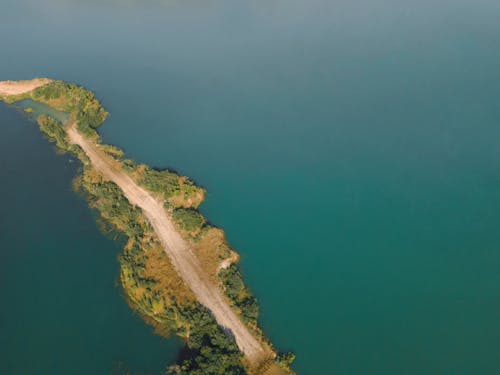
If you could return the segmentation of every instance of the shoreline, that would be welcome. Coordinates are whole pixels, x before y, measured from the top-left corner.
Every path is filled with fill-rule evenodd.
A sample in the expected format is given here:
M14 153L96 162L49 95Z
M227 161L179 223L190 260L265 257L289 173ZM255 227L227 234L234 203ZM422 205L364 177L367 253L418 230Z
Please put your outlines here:
M17 96L26 94L53 81L53 80L46 78L36 78L31 80L11 81L0 81L0 98L6 97L4 98L15 97L11 99L13 99Z
M260 366L273 367L272 361L281 359L265 337L255 321L251 329L244 323L240 314L235 311L241 309L225 293L223 285L214 281L220 277L219 273L229 268L238 259L238 255L226 244L223 232L207 225L203 217L196 216L198 206L204 198L204 191L198 188L186 178L167 171L168 175L122 158L124 153L113 146L103 145L95 129L103 122L107 115L92 94L90 106L96 113L97 122L94 118L89 119L90 126L82 126L88 120L79 113L71 113L70 120L63 126L58 127L49 119L38 119L42 131L57 141L57 146L63 150L75 153L87 169L83 172L94 175L83 177L96 179L101 184L111 182L117 185L121 192L133 209L139 209L140 214L136 218L145 229L143 235L153 237L156 245L161 245L171 264L180 277L180 280L201 304L209 310L220 326L231 332L241 352L245 354L247 365L250 373L260 374L266 371ZM9 103L28 98L44 103L57 110L68 105L67 98L46 92L44 98L34 98L34 91L52 83L56 86L60 82L46 79L37 79L32 81L0 82L0 99ZM194 239L202 242L208 233L220 241L226 248L214 258L218 263L213 265L214 259L202 258ZM175 179L172 175L178 177L177 185L173 184L177 195L162 199L167 194L160 188L167 185L158 183L164 177ZM140 307L132 293L145 293L138 286L135 291L126 289L131 270L122 267L122 284L132 301ZM120 231L122 223L117 223L116 218L103 212L97 203L94 207L100 210L102 216ZM142 310L149 317L157 320L157 314L165 313L170 307L157 305L157 310L152 309L153 316ZM175 306L179 289L172 288L167 292L173 296ZM174 213L181 215L180 224L174 220ZM146 182L140 183L142 174L146 174ZM290 356L285 366L289 372ZM202 221L201 226L196 220ZM86 93L84 89L76 88ZM105 201L107 197L100 197Z

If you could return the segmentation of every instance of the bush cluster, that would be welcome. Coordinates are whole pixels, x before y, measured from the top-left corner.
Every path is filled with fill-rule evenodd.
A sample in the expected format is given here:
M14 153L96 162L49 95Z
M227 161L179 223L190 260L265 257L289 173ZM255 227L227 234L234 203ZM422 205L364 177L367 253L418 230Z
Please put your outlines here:
M79 86L61 81L54 81L46 85L40 87L34 90L32 96L34 100L43 102L61 111L66 112L74 116L78 123L78 129L85 135L89 137L96 137L95 131L104 121L108 114L104 109L93 93Z
M219 276L224 287L225 293L232 303L239 311L244 321L256 326L259 312L258 304L256 299L245 285L241 274L236 265L233 264L227 268L220 271Z

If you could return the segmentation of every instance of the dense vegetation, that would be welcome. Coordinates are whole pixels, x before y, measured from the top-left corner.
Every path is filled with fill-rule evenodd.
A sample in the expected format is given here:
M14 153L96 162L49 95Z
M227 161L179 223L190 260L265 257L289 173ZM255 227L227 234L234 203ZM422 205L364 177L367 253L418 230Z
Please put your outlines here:
M170 368L170 373L183 374L245 374L246 371L241 362L242 357L233 339L224 333L206 309L195 300L190 291L176 273L150 227L139 210L129 204L115 183L101 181L99 176L87 165L83 175L79 178L78 185L86 194L91 206L99 211L109 229L117 231L126 236L127 241L123 254L119 257L121 268L121 276L122 284L133 307L162 334L174 333L187 339L187 347L179 364Z
M294 372L293 371L291 367L296 357L294 353L292 352L285 352L283 353L279 353L275 361L279 367L290 373Z
M63 125L49 116L40 116L37 120L42 132L55 142L59 150L71 152L79 158L83 165L83 173L75 179L75 187L85 195L90 205L100 213L100 224L104 231L118 235L126 240L123 252L119 257L122 285L130 305L161 334L175 334L186 339L186 347L178 364L170 367L168 372L182 375L243 374L248 373L234 339L220 328L211 314L195 298L173 267L154 232L140 210L130 204L118 186L111 182L104 181L99 173L95 171L85 154L79 147L69 143ZM113 146L101 144L95 129L105 120L107 114L93 93L75 85L55 81L37 89L30 95L34 99L45 103L56 109L70 113L70 121L77 121L78 131L100 144L101 149L114 160L141 185L165 199L165 204L178 226L191 240L195 241L194 248L207 270L213 270L214 277L218 277L226 295L245 323L260 335L257 323L258 309L257 300L245 286L241 274L236 266L232 265L217 274L220 261L227 258L231 252L222 231L207 225L206 220L196 209L204 198L205 191L197 186L189 179L167 170L157 170L124 158L123 151ZM284 368L288 367L295 356L287 353L278 356L276 362Z
M104 121L108 114L92 92L76 85L67 83L60 81L54 81L46 85L40 87L33 91L32 99L43 102L58 110L72 114L78 125L78 130L88 137L96 138L95 129L99 127Z
M61 123L51 117L47 116L40 116L37 120L41 130L44 133L52 140L54 141L59 148L65 150L69 148L69 145L66 138L66 133L63 129Z
M35 89L31 95L32 99L46 104L60 111L67 112L72 116L72 120L76 121L78 130L88 138L100 143L100 138L95 130L104 122L108 114L93 93L79 86L61 81L54 81ZM101 145L105 152L122 163L122 168L132 173L138 182L152 192L160 193L174 207L197 207L204 198L204 190L198 187L189 179L167 170L157 170L145 165L139 165L130 159L122 160L123 152L114 146L106 145Z
M195 327L191 330L187 344L188 350L184 352L185 357L178 366L172 366L169 372L184 375L195 375L218 374L238 375L247 373L241 362L242 356L233 339L223 332L206 309L200 306L188 306L178 310L180 316L196 323Z
M195 185L193 182L186 177L182 176L168 170L161 170L153 169L145 165L134 166L138 182L152 192L160 193L166 201L174 206L191 207L196 207L200 204L204 197L204 190ZM126 168L133 166L133 162L127 160Z
M256 299L245 285L241 273L236 266L233 264L225 269L221 270L219 275L224 286L225 293L229 298L234 306L238 309L240 314L245 322L257 327L257 320L259 311L257 301Z
M196 210L191 208L187 209L183 208L178 208L172 211L172 215L173 219L180 225L183 230L190 232L197 232L201 230L206 223L205 218Z

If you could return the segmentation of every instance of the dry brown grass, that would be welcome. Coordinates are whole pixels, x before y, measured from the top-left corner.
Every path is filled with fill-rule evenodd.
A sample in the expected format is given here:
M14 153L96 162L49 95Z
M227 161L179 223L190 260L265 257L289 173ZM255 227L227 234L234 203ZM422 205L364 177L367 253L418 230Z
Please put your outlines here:
M119 160L123 157L124 153L122 150L115 146L110 145L106 144L102 144L98 146L107 154L113 158L117 160Z
M196 301L195 296L176 271L162 247L156 235L153 231L146 231L141 241L141 246L144 250L145 264L144 276L153 279L156 283L153 289L161 294L166 305L167 306L171 304L173 298L179 304ZM85 180L91 183L100 184L106 179L102 173L93 168L88 168L84 170ZM112 154L118 155L113 146L101 145L96 146L104 153L108 155L108 163L112 164L115 169L119 170L121 165L120 161L112 159ZM133 299L140 300L146 291L144 288L127 288ZM140 224L145 225L148 221L140 214ZM124 248L129 248L133 246L134 240L129 240ZM110 218L111 222L120 229L120 223ZM99 206L99 200L93 204Z
M262 375L290 375L290 372L288 372L283 369L277 365L273 363Z
M146 264L144 274L147 277L157 281L153 288L156 291L161 293L168 307L172 302L172 296L176 301L180 305L197 300L194 295L181 278L171 263L160 244L156 244L146 251Z
M134 180L138 182L144 178L146 167L146 165L140 164L138 165L137 165L133 172L129 172L129 174Z
M179 193L169 198L168 201L170 204L176 207L189 208L196 208L202 203L205 198L205 191L201 189L195 193L191 193L190 195ZM186 184L187 177L183 176L179 176L178 182L181 188Z
M84 178L88 181L93 184L101 184L104 180L104 179L101 173L100 173L93 168L89 168L91 169L85 169L84 174Z
M59 97L61 98L51 99L46 99L42 97L41 98L37 98L37 101L39 101L49 106L58 110L62 111L66 108L67 100L68 99L63 96Z
M193 250L200 261L204 269L214 283L218 283L218 271L219 273L221 263L226 259L233 258L237 259L236 252L235 254L228 245L223 231L217 228L211 227L203 233L198 241L192 241Z

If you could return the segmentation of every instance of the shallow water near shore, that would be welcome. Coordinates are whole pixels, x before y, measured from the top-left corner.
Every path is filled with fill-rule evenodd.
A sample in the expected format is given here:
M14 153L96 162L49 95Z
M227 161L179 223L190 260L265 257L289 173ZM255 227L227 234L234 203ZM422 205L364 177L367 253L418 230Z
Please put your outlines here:
M0 79L24 79L40 75L76 82L96 92L111 115L100 130L105 142L122 147L131 157L154 166L175 168L208 189L208 198L201 208L210 221L226 230L229 241L242 256L242 266L247 282L260 300L263 329L278 348L296 351L299 374L500 374L500 321L500 106L500 4L496 1L307 1L245 2L240 1L120 2L10 0L1 5L0 32L16 36L2 40L4 53L0 62ZM91 373L106 373L117 360L131 361L136 373L158 373L176 354L176 346L153 335L141 321L130 315L116 287L118 246L98 233L86 205L69 190L74 166L59 155L15 112L0 110L4 196L11 197L0 213L1 252L0 292L6 293L0 323L9 333L2 343L1 373L36 373L43 358L56 358L48 354L47 336L57 342L58 356L73 358L74 363L92 361L98 332L139 332L133 337L107 334ZM97 267L102 278L68 289L57 272L82 272L81 263ZM39 311L65 311L69 301L87 298L63 324L47 324ZM130 318L102 320L99 310L116 309ZM50 288L33 281L33 271L52 276ZM51 256L44 262L28 263L40 249ZM115 347L131 342L132 347L119 352ZM51 373L72 373L53 366ZM39 181L30 179L31 172L40 173ZM61 189L47 185L53 179ZM70 343L81 335L78 347ZM39 236L29 241L31 230ZM40 236L48 243L39 247ZM23 330L27 320L34 326Z
M41 115L47 115L52 117L58 120L61 124L65 124L70 116L67 113L59 111L42 103L34 101L30 99L24 99L26 100L19 101L14 104L14 106L19 108L25 111L25 112L30 118L35 119Z

